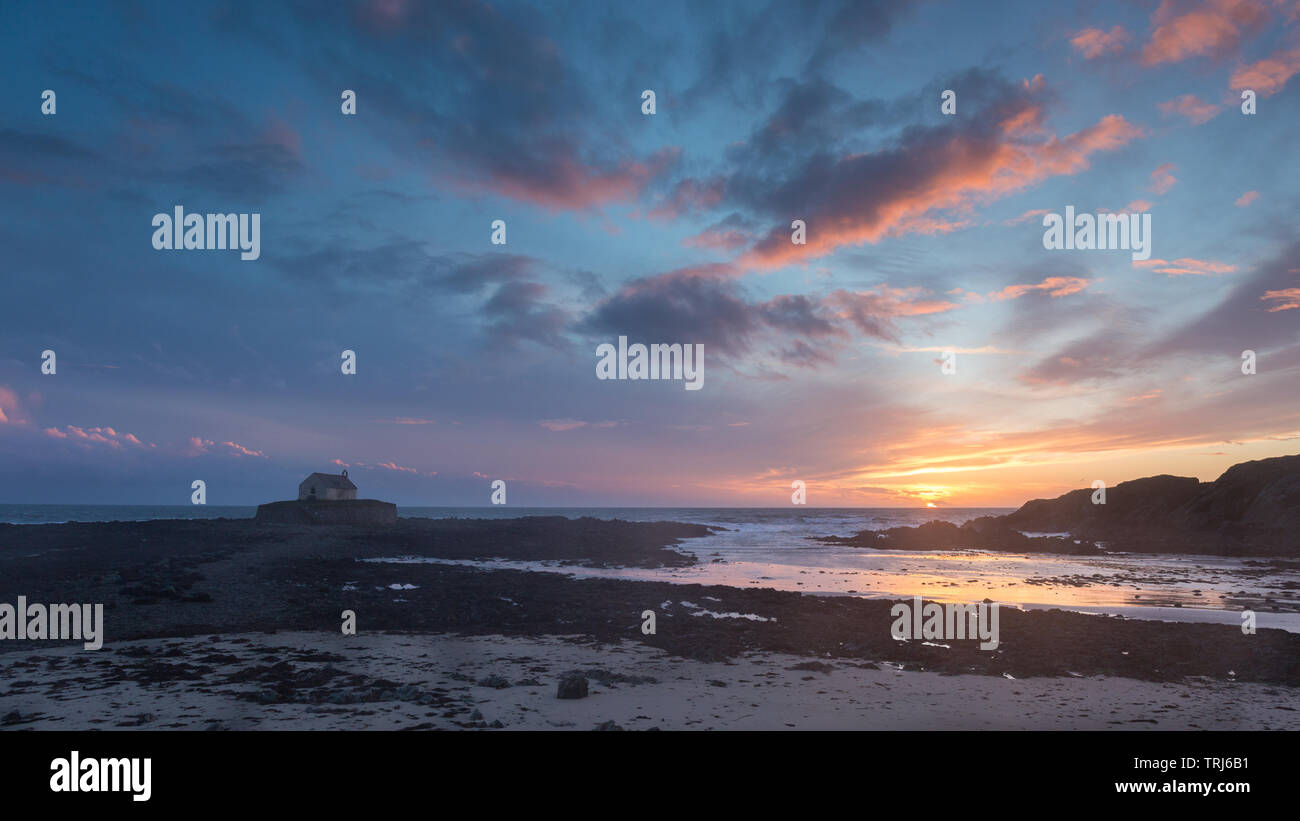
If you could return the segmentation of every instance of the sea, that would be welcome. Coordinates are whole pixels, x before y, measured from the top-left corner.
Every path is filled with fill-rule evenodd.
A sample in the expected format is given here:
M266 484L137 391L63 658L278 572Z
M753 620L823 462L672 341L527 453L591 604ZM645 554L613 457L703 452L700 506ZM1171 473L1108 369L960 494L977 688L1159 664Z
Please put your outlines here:
M1256 629L1277 628L1300 633L1300 563L1273 563L1262 557L1216 557L1204 555L1108 553L1097 557L971 550L883 551L822 544L815 537L922 524L937 519L959 524L977 517L1009 513L1011 508L560 508L399 506L399 517L500 519L527 516L590 517L631 521L674 521L709 525L720 529L711 536L685 540L676 548L699 559L693 566L669 568L587 568L542 561L456 561L397 555L373 560L393 564L397 585L403 563L442 562L587 576L780 589L814 595L901 598L918 596L929 602L973 602L987 599L1023 609L1057 608L1106 616L1173 621L1242 624L1244 610L1255 613ZM186 506L27 505L0 505L0 522L24 524L254 517L256 507Z

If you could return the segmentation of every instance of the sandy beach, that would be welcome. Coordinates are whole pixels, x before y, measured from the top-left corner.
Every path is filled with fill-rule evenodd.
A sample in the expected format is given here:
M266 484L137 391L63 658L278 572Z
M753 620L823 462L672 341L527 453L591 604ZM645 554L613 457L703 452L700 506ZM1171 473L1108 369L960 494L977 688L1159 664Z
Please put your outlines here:
M1197 679L1176 683L1098 676L1025 679L903 671L888 663L811 659L785 653L750 653L722 663L685 659L632 640L608 645L573 637L446 636L384 633L350 636L303 632L224 637L210 636L127 642L108 652L85 654L69 648L7 655L1 662L10 686L0 698L0 719L5 729L283 730L356 729L623 730L1006 730L1033 729L1300 730L1300 695L1292 688ZM557 680L569 671L583 671L591 686L585 699L557 699Z
M103 602L104 647L88 651L75 642L24 640L0 641L0 729L773 729L1300 729L1300 634L1266 626L1249 636L1233 624L1185 623L1048 609L1002 608L997 648L984 650L977 639L900 640L891 635L892 600L756 587L566 574L556 569L659 571L715 564L689 549L711 531L698 525L538 517L500 520L404 519L389 527L267 525L250 520L162 521L0 527L0 600ZM575 675L585 680L586 697L558 698L560 682ZM343 612L356 614L356 634L341 631ZM642 631L646 611L655 613L654 632ZM537 561L559 566L547 571L520 567ZM393 555L415 557L409 562L375 561Z

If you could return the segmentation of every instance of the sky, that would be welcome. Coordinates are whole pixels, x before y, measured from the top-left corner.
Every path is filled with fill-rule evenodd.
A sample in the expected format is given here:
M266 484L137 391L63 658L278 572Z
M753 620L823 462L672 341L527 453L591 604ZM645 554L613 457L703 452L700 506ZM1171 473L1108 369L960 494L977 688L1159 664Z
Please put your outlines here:
M1300 160L1300 2L1285 0L1182 2L662 2L521 4L471 1L44 3L16 0L0 12L0 503L189 504L194 479L206 482L206 503L243 505L293 497L306 474L348 469L362 496L411 505L487 505L497 478L514 506L787 506L800 480L809 506L1010 506L1077 488L1164 473L1213 479L1235 462L1300 452ZM1122 250L1045 248L1043 218L1076 211L1150 214L1150 259ZM185 212L259 214L261 251L155 249L154 216ZM703 381L598 379L598 346L628 343L703 345ZM356 373L342 373L343 350L355 352ZM355 114L343 113L343 90L355 91ZM1254 92L1254 114L1243 113L1242 90Z

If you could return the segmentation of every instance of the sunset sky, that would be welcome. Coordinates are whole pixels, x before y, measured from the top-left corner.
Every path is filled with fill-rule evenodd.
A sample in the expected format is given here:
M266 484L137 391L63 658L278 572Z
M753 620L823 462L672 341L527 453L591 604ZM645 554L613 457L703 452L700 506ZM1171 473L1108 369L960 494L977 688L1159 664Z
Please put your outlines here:
M895 2L505 3L378 1L343 3L6 3L0 14L0 278L0 502L188 504L192 479L205 480L209 505L290 499L307 473L348 468L363 496L410 505L488 505L491 479L506 479L510 505L789 506L792 480L806 481L809 506L999 506L1161 472L1211 479L1236 462L1300 452L1300 79L1300 2L1277 0L1095 3ZM1044 250L1042 215L1066 210L1150 212L1152 259L1136 263L1129 252ZM188 211L261 214L261 259L241 262L237 251L155 251L152 218L179 205ZM596 379L596 347L624 335L634 342L704 344L704 385ZM357 91L357 115L340 113L342 89ZM343 349L357 352L357 375L339 373ZM1241 113L1240 89L1256 91L1256 115ZM957 351L957 373L941 374L940 352ZM495 219L507 221L507 245L490 244ZM807 222L807 245L790 243L794 219ZM57 352L57 375L41 374L43 350ZM57 113L41 114L42 90L57 92ZM1244 349L1258 352L1257 374L1241 373ZM940 113L943 90L956 91L956 115ZM656 91L657 113L641 114L644 89Z

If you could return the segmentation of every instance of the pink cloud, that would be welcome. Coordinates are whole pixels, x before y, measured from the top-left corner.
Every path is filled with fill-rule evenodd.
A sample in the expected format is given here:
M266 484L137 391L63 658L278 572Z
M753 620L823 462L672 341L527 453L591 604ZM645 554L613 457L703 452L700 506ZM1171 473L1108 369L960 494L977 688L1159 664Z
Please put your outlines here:
M252 450L241 445L230 441L224 441L223 445L242 455L259 457L263 458L267 458L262 450Z
M1173 276L1182 275L1193 275L1210 276L1231 273L1237 269L1235 265L1211 261L1204 261L1191 258L1180 258L1171 262L1163 259L1138 260L1133 262L1134 267L1152 268L1155 272Z
M886 284L873 290L857 291L838 290L826 297L825 304L837 312L839 317L853 322L860 327L874 327L892 318L916 316L947 312L960 306L950 300L928 299L925 290L918 287L892 288Z
M61 431L55 427L46 428L43 432L51 438L71 440L83 444L104 444L115 449L122 449L125 443L141 448L152 448L156 446L142 442L139 438L132 434L117 431L111 427L95 427L85 428L73 425L65 425Z
M1165 102L1158 103L1157 107L1163 115L1168 116L1176 114L1186 117L1191 123L1196 125L1203 124L1221 113L1222 109L1215 104L1204 102L1192 94L1187 94Z
M378 463L377 467L392 471L407 473L415 475L421 475L420 470L410 467L402 466L390 461ZM423 475L432 477L437 475L437 471L429 471Z
M1272 301L1276 304L1268 308L1268 312L1275 312L1300 308L1300 288L1288 288L1284 289L1267 291L1260 299L1266 301Z
M208 452L208 449L216 443L211 440L206 440L199 437L192 436L188 440L186 448L181 451L182 455L191 456L197 456Z
M1235 201L1235 205L1239 207L1244 207L1248 206L1256 200L1259 196L1258 191L1252 190L1246 192Z
M1193 5L1172 0L1163 0L1152 18L1153 30L1149 40L1142 50L1141 61L1147 66L1180 61L1194 57L1223 57L1236 50L1245 34L1259 29L1267 20L1269 15L1266 5L1259 0L1209 0Z
M1262 60L1242 67L1233 72L1230 81L1230 87L1235 90L1250 89L1255 91L1259 96L1266 97L1270 96L1283 88L1291 77L1300 71L1300 48L1287 51L1280 51Z
M0 424L16 424L22 421L19 415L19 403L16 393L10 389L4 386L0 386Z
M1171 172L1176 167L1171 163L1165 163L1153 171L1150 178L1150 190L1159 195L1163 195L1175 185L1177 180Z
M731 251L746 245L752 240L748 234L735 229L708 228L698 234L683 240L683 246L726 251Z
M1121 25L1115 25L1107 32L1100 29L1092 28L1081 30L1070 39L1072 46L1086 59L1094 59L1103 55L1121 52L1130 38L1129 34Z

